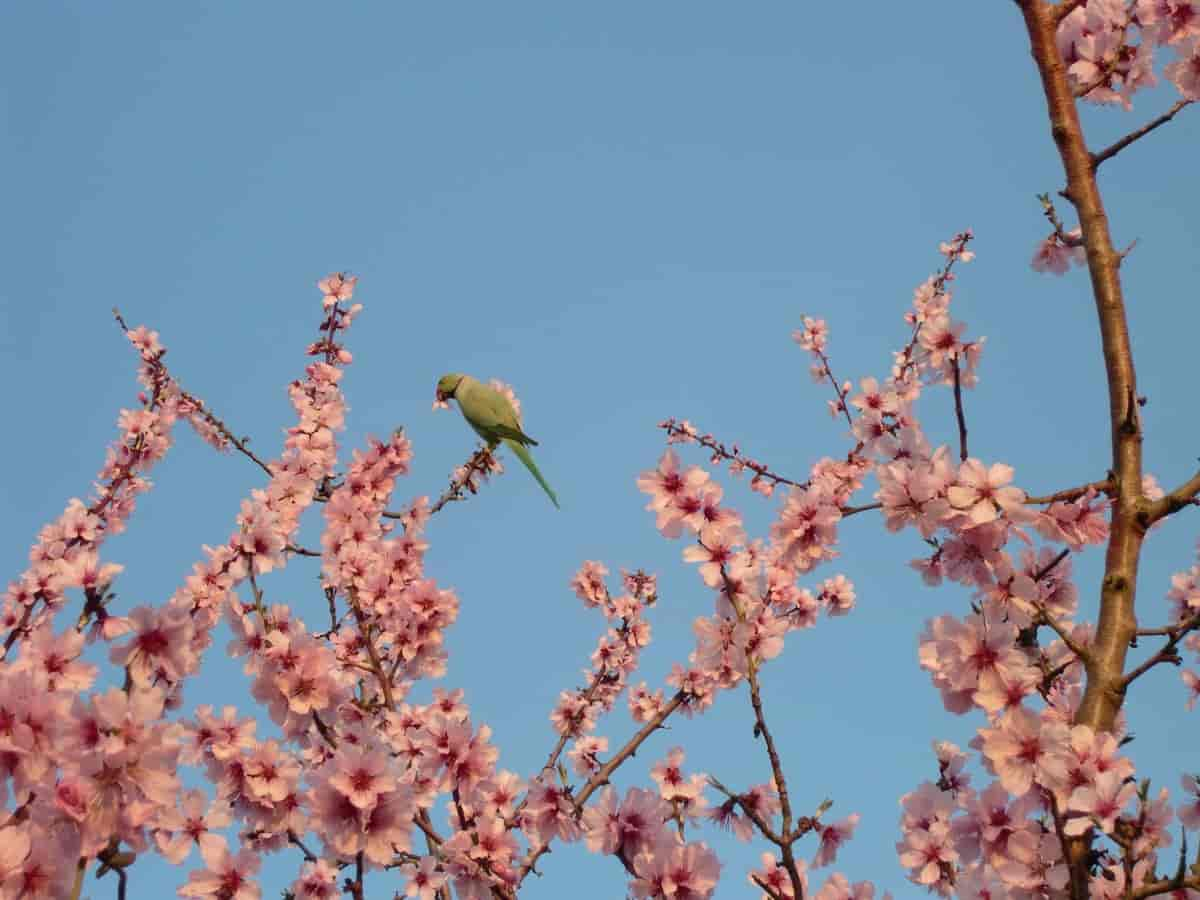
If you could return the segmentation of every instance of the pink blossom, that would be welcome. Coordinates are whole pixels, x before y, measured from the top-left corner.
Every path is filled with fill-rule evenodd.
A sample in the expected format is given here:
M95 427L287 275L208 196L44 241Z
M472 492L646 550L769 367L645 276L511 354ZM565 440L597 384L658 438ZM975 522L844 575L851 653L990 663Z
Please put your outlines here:
M447 880L447 875L437 869L438 859L434 856L422 856L418 864L407 863L400 867L401 874L408 880L405 889L405 897L414 897L418 900L435 900L439 891Z
M762 868L749 871L748 880L753 884L772 893L763 895L766 899L772 896L789 900L795 896L790 875L786 869L780 865L773 853L765 852L761 854ZM808 880L805 861L796 859L796 866L801 878L801 888L804 897L809 897Z
M644 681L643 682L629 692L628 703L631 717L637 722L646 722L659 712L665 704L664 693L661 688L651 693Z
M732 830L735 836L741 841L748 841L754 836L755 824L748 814L742 814L741 810L743 805L764 821L770 823L772 819L780 810L779 798L774 788L767 784L761 784L753 787L748 791L726 801L711 810L705 815L719 827Z
M19 826L10 825L0 829L0 888L12 883L20 872L31 849L31 842L28 828Z
M700 562L699 572L706 585L715 588L721 586L723 579L723 569L735 556L738 548L746 539L739 529L709 525L701 530L696 544L683 548L683 558L689 562Z
M1094 488L1089 488L1086 493L1073 502L1061 501L1053 503L1037 521L1036 526L1039 532L1048 539L1067 543L1074 551L1088 544L1100 544L1107 540L1109 529L1105 516L1110 504L1108 500L1097 493Z
M670 749L667 759L658 761L651 771L651 776L658 785L661 797L668 802L682 804L689 815L694 815L706 805L702 794L707 778L702 774L695 774L686 778L681 768L686 754L680 746Z
M961 337L966 326L962 322L953 322L947 315L926 320L919 335L920 344L926 350L925 365L931 369L941 368L944 363L958 358L964 348Z
M1180 674L1183 681L1189 692L1188 699L1186 703L1186 708L1189 712L1194 708L1198 699L1200 699L1200 677L1197 673L1187 669L1183 669Z
M1138 23L1148 38L1156 44L1177 44L1187 42L1200 35L1200 9L1193 0L1136 0L1135 6Z
M1200 39L1193 38L1176 46L1178 57L1164 68L1164 74L1177 88L1184 99L1192 101L1200 101Z
M1117 772L1109 771L1096 776L1092 784L1077 788L1071 795L1067 812L1076 814L1068 819L1062 830L1069 835L1079 835L1095 825L1108 834L1113 832L1117 817L1136 793L1136 784L1125 782Z
M1064 785L1067 777L1069 731L1060 724L1044 721L1024 707L1008 710L994 727L981 730L983 753L991 768L1000 778L1005 789L1018 796L1024 795L1036 784L1055 791Z
M1009 466L997 463L986 469L980 461L973 458L964 462L959 470L955 484L948 487L947 496L953 507L964 512L976 526L993 521L997 516L997 511L1021 510L1026 494L1018 488L1005 486L1012 480L1014 470Z
M941 822L933 822L928 829L913 830L905 833L905 841L898 846L900 864L910 869L910 881L932 888L941 884L958 857L951 840L948 826Z
M832 496L824 489L815 485L806 489L792 488L782 510L771 527L771 538L780 555L780 559L800 572L808 572L821 561L832 556L831 546L837 541L837 524L842 517L841 510Z
M159 814L155 839L160 851L166 859L175 864L181 864L195 844L203 848L210 845L210 851L215 852L216 845L226 846L225 838L214 832L231 824L232 820L228 803L218 799L205 812L206 798L202 791L192 790L183 794L177 807L169 807Z
M709 474L695 465L681 472L678 455L668 449L663 455L656 470L644 472L637 480L638 488L652 497L646 509L657 513L657 526L665 537L675 538L680 535L686 519L691 513L686 505L699 498L699 492L709 479Z
M821 591L817 599L830 616L842 616L847 614L854 608L856 597L853 584L844 575L838 575L833 578L824 580L821 585Z
M856 813L830 825L821 825L819 829L820 843L812 863L813 868L819 868L830 864L835 860L841 845L850 839L861 817Z
M477 796L483 801L484 809L494 815L507 818L511 816L515 810L518 797L527 789L527 785L514 772L502 771L481 782L476 789Z
M1177 810L1178 817L1184 828L1188 830L1200 830L1200 780L1194 775L1184 774L1180 779L1183 790L1189 795L1185 803L1180 804Z
M568 794L558 786L545 780L535 780L530 787L525 808L521 818L521 827L537 845L546 844L556 836L566 841L578 840L582 833L574 817L574 805Z
M608 597L608 591L603 579L608 575L609 571L602 563L589 560L584 562L580 570L571 580L570 586L575 593L584 603L588 607L603 607Z
M861 380L860 385L862 392L851 399L851 403L864 413L869 410L879 414L895 415L899 408L898 401L894 391L889 388L881 389L876 378L868 377Z
M567 755L572 761L572 765L576 774L582 777L589 777L600 768L598 756L608 750L609 742L606 737L587 736L577 739L571 751Z
M322 293L323 306L327 309L340 302L351 299L357 280L357 276L347 276L343 273L339 272L330 275L318 281L317 287Z
M338 868L326 861L321 859L310 862L306 862L302 868L299 877L290 885L290 890L297 900L335 900L341 893L338 887ZM420 900L431 900L431 898L422 896Z
M1071 265L1083 265L1087 259L1083 246L1063 243L1056 234L1052 234L1038 244L1030 266L1034 271L1045 272L1061 276L1066 273ZM1068 233L1069 237L1078 238L1082 233L1080 228Z
M396 784L395 778L388 772L388 756L379 749L353 748L341 747L334 758L332 770L328 780L330 785L344 794L357 809L368 810L374 806L380 794L393 790Z
M79 657L83 650L85 638L81 632L69 629L56 637L50 626L46 625L33 631L22 645L21 657L12 670L17 671L27 669L32 672L36 681L51 691L78 692L91 687L97 672L96 666L82 662Z
M793 332L793 339L804 349L814 353L824 353L828 336L828 328L824 319L814 319L805 315L803 319L803 328Z
M595 853L612 854L616 853L622 842L616 790L611 785L604 788L598 801L585 808L581 820L585 841L589 851Z
M261 863L259 856L247 850L242 850L235 856L231 855L225 846L221 844L200 848L207 869L191 871L187 884L178 889L179 896L201 898L210 897L216 900L260 900L261 894L259 887L251 879L258 870Z
M721 863L705 843L691 843L673 846L665 842L656 846L653 852L645 850L634 859L634 867L637 877L630 883L630 889L636 898L664 897L673 900L704 900L712 895L719 878Z
M363 815L364 853L369 860L381 866L390 864L398 851L408 852L411 848L411 839L414 815L416 811L413 792L406 786L396 790L376 795L373 807ZM497 820L485 815L480 817L480 822Z
M869 882L858 882L851 885L846 876L840 873L834 873L812 896L813 900L874 900L874 885Z
M113 663L127 667L134 683L141 687L148 687L162 677L169 683L177 682L190 673L196 662L196 656L191 643L194 631L191 618L186 610L172 606L155 609L144 605L131 610L129 617L133 623L135 635L128 643L112 647L109 656Z
M995 870L1005 882L1043 896L1061 896L1069 881L1069 874L1063 857L1058 835L1022 829L1014 833L1008 841L1005 855L996 861Z
M916 461L899 461L876 469L881 487L876 496L883 506L886 527L891 531L898 531L908 525L915 525L924 538L931 538L952 509L944 494L946 486L953 474L942 453L928 463Z
M220 718L214 717L212 705L203 704L196 708L196 723L191 733L195 749L192 753L185 752L184 760L193 764L199 761L201 753L208 753L218 760L227 760L243 751L251 749L256 745L254 734L258 723L252 718L238 719L236 706L224 706Z

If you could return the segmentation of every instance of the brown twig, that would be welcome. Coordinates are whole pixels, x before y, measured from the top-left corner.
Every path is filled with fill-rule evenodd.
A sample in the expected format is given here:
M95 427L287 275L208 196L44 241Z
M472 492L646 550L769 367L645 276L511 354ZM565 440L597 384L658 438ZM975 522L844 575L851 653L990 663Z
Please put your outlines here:
M742 795L735 794L713 776L709 775L707 779L710 785L736 804L754 824L765 838L777 846L782 848L785 842L784 837L777 833L771 826L752 806L745 802Z
M1130 900L1145 900L1150 897L1167 894L1172 892L1187 889L1194 891L1200 891L1200 875L1186 878L1176 879L1164 879L1144 884L1137 888L1130 891L1126 896Z
M318 858L305 844L299 835L293 830L289 829L287 833L288 842L296 846L301 850L306 861L311 862L316 862Z
M88 858L82 857L76 862L75 874L70 896L70 900L79 900L82 888L84 877L88 863Z
M1064 0L1054 7L1053 13L1056 23L1060 22L1075 9L1086 4L1087 0Z
M965 462L968 458L967 431L963 406L960 367L957 355L952 361L954 380L954 389L955 411L958 429L960 448L960 461Z
M1187 481L1158 500L1150 503L1145 513L1145 523L1147 527L1152 524L1190 505L1200 505L1196 495L1200 494L1200 470Z
M820 359L823 368L823 372L833 388L838 399L838 407L845 417L849 425L853 430L853 420L849 411L847 400L848 392L843 390L842 386L833 375L829 358L822 350L814 350L810 351Z
M1065 559L1070 555L1070 548L1065 548L1041 568L1034 573L1033 578L1034 582L1039 582L1048 575Z
M659 423L659 427L667 431L669 437L679 442L695 443L706 448L712 452L714 461L718 459L725 460L740 468L752 471L756 476L773 482L801 488L807 487L808 482L800 482L773 472L769 467L744 455L737 443L730 449L711 434L698 434L689 426L685 427L672 418Z
M478 449L467 462L458 476L451 479L450 485L428 511L430 516L438 512L450 502L465 499L465 492L469 490L472 494L477 491L472 479L476 475L486 475L492 467L492 450L486 446ZM384 512L384 516L390 518L400 518L404 514Z
M685 691L680 690L637 732L626 743L620 750L597 770L574 798L574 805L577 813L581 813L588 799L601 787L608 783L611 776L621 764L634 755L647 738L662 726L666 719L691 696ZM538 859L549 850L550 845L546 844L531 852L518 872L514 883L519 886L534 868Z
M839 508L843 518L873 510L882 509L883 504L879 502L872 503L859 506L848 506Z
M1094 490L1098 493L1110 493L1113 489L1113 483L1111 478L1105 479L1077 487L1062 490L1051 495L1037 496L1026 496L1024 503L1028 505L1037 505L1073 501L1083 496L1090 490Z
M1126 674L1122 680L1121 689L1125 689L1134 681L1158 665L1164 663L1180 664L1180 659L1177 649L1180 642L1190 633L1200 628L1200 613L1193 616L1165 629L1148 629L1144 631L1138 630L1137 635L1163 633L1169 638L1160 649L1141 664Z
M1091 154L1091 161L1093 168L1098 168L1102 163L1116 155L1131 144L1173 119L1175 115L1194 101L1186 99L1180 99L1167 112L1152 120L1147 124L1123 137L1098 153Z
M383 694L388 711L394 710L395 706L391 682L384 670L383 666L373 639L372 630L357 600L355 592L352 588L348 593L348 600L358 623L361 635L371 663L372 670L375 674Z

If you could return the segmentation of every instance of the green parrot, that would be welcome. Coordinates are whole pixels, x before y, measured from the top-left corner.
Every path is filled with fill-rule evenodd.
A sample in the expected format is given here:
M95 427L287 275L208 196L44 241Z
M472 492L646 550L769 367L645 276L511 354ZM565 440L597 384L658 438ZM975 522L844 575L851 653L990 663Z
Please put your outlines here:
M536 466L527 448L538 445L537 441L524 433L517 413L509 399L497 390L467 375L453 373L442 376L437 383L436 394L437 405L454 398L458 401L463 416L480 437L493 449L500 443L510 448L535 478L557 508L559 504L556 496Z

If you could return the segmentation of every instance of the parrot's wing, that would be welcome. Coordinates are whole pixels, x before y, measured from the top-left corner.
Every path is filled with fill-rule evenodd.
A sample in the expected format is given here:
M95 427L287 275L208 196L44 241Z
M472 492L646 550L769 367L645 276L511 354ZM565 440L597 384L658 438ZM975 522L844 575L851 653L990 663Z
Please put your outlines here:
M537 442L523 432L514 410L507 398L490 387L477 382L459 387L456 395L465 419L487 440L511 439L516 442L536 446Z
M560 508L555 492L551 489L538 469L526 447L516 440L506 438L503 443L513 451L530 472L549 497L556 508Z

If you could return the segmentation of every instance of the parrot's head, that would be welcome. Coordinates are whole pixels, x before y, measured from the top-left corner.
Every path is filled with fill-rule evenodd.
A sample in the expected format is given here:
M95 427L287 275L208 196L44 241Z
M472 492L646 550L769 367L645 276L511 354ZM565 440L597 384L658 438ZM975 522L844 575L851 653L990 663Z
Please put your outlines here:
M439 380L436 387L434 408L444 407L448 406L447 401L455 396L455 392L464 376L458 373L453 373L442 376Z

